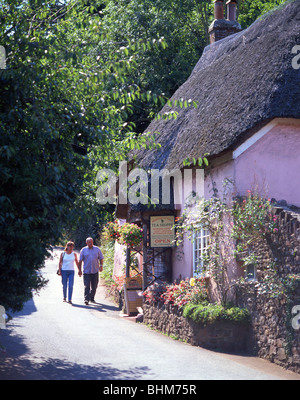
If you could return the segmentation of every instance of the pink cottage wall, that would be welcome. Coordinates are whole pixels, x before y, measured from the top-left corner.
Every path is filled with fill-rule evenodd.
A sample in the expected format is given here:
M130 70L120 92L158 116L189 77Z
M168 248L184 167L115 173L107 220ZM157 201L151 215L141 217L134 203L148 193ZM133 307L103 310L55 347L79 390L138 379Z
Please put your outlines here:
M189 278L193 276L193 241L186 236L180 247L175 247L173 251L172 266L173 266L172 273L172 277L173 281L181 279ZM204 187L204 196L207 200L213 196L213 190L217 188L219 197L223 197L223 183L226 178L234 179L234 166L233 159L225 163L222 163L219 167L215 167L205 178ZM181 204L177 206L177 216L181 216L185 208L185 204ZM195 181L190 185L186 185L192 187L195 191Z
M247 190L257 188L262 196L278 200L286 200L288 204L300 206L300 122L291 120L286 122L280 122L269 130L265 135L235 159L234 164L235 180L238 191L241 195L245 194Z
M233 194L246 195L248 190L258 190L261 195L267 198L274 198L278 200L286 200L288 204L292 204L300 207L300 120L282 120L276 119L254 135L249 142L245 142L237 151L233 152L233 158L227 157L227 161L214 168L205 178L205 199L213 196L213 185L218 191L218 195L222 198L225 190L223 184L226 179L230 179L234 184L228 194L228 199ZM193 264L193 242L186 238L182 247L173 251L173 280L192 276ZM232 261L232 278L241 273L233 259ZM184 205L178 211L178 216L182 214Z

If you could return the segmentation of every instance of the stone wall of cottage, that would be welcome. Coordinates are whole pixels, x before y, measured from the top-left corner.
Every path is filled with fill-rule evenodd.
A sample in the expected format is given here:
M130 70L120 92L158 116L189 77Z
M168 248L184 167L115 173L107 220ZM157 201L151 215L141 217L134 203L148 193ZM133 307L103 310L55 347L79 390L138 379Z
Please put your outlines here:
M249 353L251 350L251 329L247 323L236 323L225 321L221 321L205 325L197 323L182 316L182 312L177 307L167 306L159 302L151 305L143 304L144 323L161 332L176 339L181 340L192 345L202 347L208 349L227 352L236 352Z
M276 274L265 288L258 288L255 281L247 284L237 290L237 302L239 306L247 307L251 314L252 324L253 352L259 356L293 371L300 373L300 330L295 330L292 325L292 308L296 305L300 305L300 282L297 278L284 293L280 293L279 278L287 280L292 275L296 276L300 274L300 214L292 210L277 207L275 211L279 221L279 232L263 241L255 244L254 249L255 253L258 257L257 266L257 279L259 280L268 273L270 267L276 270Z
M239 295L239 305L247 307L251 315L251 336L252 354L268 360L296 372L300 373L300 330L295 330L292 325L293 316L291 312L293 306L300 303L300 285L294 294L288 299L284 296L273 297L268 294L262 294L253 289L252 293L242 294Z

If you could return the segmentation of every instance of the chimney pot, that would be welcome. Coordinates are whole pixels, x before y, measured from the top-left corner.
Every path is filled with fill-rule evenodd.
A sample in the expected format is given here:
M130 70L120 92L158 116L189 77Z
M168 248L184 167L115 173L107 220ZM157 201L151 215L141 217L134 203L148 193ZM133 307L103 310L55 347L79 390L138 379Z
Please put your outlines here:
M223 0L214 0L214 16L215 20L225 19L224 18L224 5Z
M237 2L234 0L229 0L226 2L227 8L227 19L231 21L236 21L236 8Z
M210 26L208 31L210 36L210 42L211 44L223 39L226 37L241 31L241 26L236 20L236 10L237 0L227 0L226 4L228 8L227 11L227 19L224 18L224 2L221 0L214 0L214 12L215 18Z

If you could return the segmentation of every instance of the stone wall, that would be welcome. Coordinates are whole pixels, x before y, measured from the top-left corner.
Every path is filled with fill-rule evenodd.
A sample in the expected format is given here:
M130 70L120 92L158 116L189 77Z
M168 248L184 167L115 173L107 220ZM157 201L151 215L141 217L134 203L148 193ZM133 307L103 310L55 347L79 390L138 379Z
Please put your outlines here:
M295 330L292 326L292 316L291 311L294 305L300 304L300 285L289 297L282 295L274 297L269 293L258 293L255 287L249 289L244 293L239 293L237 297L240 306L246 307L250 312L252 324L252 337L253 353L260 357L268 360L293 371L300 373L300 330Z
M237 305L248 308L251 314L253 331L253 351L260 357L294 371L300 373L300 331L292 328L292 307L300 304L300 279L296 280L293 287L281 286L280 280L287 283L291 275L299 276L300 272L300 214L292 210L288 210L278 206L275 211L278 217L279 233L270 236L265 240L255 244L254 252L257 257L257 278L260 282L269 273L270 279L266 286L259 289L255 282L250 282L237 290ZM270 266L275 272L270 276Z
M143 308L144 318L143 322L155 329L174 338L178 339L195 346L200 346L207 349L228 352L250 353L252 347L251 342L251 330L248 324L229 322L218 322L206 325L198 324L193 321L183 317L177 307L165 307L161 302L154 305L143 304Z
M273 235L267 239L267 244L269 248L268 255L270 260L274 260L278 268L278 273L282 275L293 274L300 274L300 209L295 207L291 210L276 206L274 211L278 218L278 226L279 230L278 234ZM267 256L266 251L262 255ZM266 257L264 257L267 262Z

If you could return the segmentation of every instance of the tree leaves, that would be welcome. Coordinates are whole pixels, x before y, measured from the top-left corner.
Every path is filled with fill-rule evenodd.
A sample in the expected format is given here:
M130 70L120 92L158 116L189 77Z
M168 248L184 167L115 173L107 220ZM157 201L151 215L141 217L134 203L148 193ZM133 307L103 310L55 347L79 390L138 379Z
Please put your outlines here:
M208 154L209 153L205 153L203 157L194 158L196 157L191 158L188 158L184 159L183 164L184 168L186 165L187 167L192 166L207 167L209 164L209 162L207 158Z

